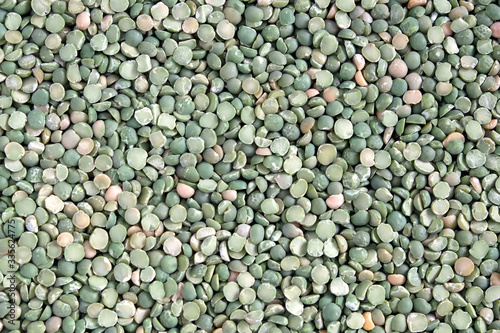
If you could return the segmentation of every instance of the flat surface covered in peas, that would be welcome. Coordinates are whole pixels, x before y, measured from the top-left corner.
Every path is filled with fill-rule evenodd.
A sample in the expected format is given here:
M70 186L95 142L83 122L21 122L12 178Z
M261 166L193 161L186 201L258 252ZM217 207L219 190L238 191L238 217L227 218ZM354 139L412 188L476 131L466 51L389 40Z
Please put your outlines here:
M21 333L298 333L435 332L494 333L500 331L500 147L500 105L500 5L496 0L23 0L0 0L0 332Z

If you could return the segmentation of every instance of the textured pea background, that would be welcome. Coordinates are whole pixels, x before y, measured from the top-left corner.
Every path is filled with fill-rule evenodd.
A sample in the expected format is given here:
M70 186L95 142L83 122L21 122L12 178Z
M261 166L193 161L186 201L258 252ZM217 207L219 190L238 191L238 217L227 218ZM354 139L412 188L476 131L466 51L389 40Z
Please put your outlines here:
M467 332L492 333L500 331L500 148L500 105L500 6L496 0L186 0L0 0L0 332L55 333L212 333ZM12 243L15 256L9 258Z

